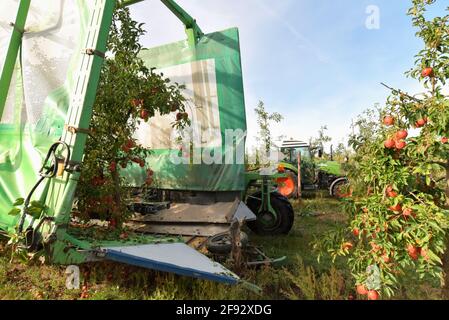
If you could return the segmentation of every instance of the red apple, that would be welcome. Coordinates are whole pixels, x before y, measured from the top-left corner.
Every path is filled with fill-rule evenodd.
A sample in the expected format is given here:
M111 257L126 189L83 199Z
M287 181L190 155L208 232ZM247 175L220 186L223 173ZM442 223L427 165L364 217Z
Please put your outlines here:
M441 139L441 143L446 144L449 142L449 139L446 137L442 137Z
M412 259L413 260L417 260L421 252L421 249L416 247L413 245L409 244L407 247L407 251L409 255Z
M367 288L365 287L366 286L361 284L356 286L356 290L359 295L366 295L368 292Z
M384 116L383 122L385 125L390 126L394 125L395 121L394 117L393 117L389 115L385 117Z
M429 67L428 67L424 69L423 69L421 74L423 78L429 77L433 77L434 76L434 72L433 68Z
M115 172L116 170L116 162L114 161L110 163L109 168L110 172Z
M405 130L401 130L397 132L396 135L396 139L399 140L406 139L408 136L408 132Z
M401 212L402 210L402 205L400 204L398 204L394 206L390 206L389 209L392 211L397 212Z
M140 158L134 157L136 158L132 158L131 161L137 164L140 164L142 160Z
M424 118L417 120L415 124L416 127L419 128L423 127L427 124L428 120L425 116Z
M395 191L389 191L391 192L387 192L387 196L390 198L396 198L398 195L399 194Z
M135 147L135 143L134 140L130 139L126 142L126 146L130 149L134 148Z
M131 103L134 107L138 107L142 105L143 104L143 100L141 99L133 99L132 98Z
M375 290L369 290L367 294L368 300L378 300L379 298L379 293Z
M123 152L128 153L130 152L130 148L125 144L126 145L123 145L121 149L122 149Z
M142 109L140 112L140 118L144 120L144 121L148 121L149 116L149 112L145 109Z
M396 141L395 144L396 149L401 150L405 148L407 144L406 143L404 140L398 140L400 141Z
M403 213L404 218L405 217L413 216L414 214L413 209L409 208L405 208L407 209L404 209L402 215Z
M428 251L427 249L423 248L420 251L420 255L425 259L423 260L427 261L429 260Z
M392 139L387 139L384 143L385 148L389 149L393 149L395 146L395 141Z

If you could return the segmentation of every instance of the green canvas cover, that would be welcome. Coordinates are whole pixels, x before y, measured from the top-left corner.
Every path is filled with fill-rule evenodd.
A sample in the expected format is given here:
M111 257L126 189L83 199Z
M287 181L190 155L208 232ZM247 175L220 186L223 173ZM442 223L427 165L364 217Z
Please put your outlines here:
M80 74L89 73L85 64L82 53L90 38L95 39L89 29L97 20L101 22L101 17L104 1L64 1L40 0L31 2L23 36L21 50L17 61L6 104L0 123L0 229L12 230L19 217L7 215L16 199L26 197L38 179L38 172L50 146L62 137L70 102L74 100L77 86L86 85L79 83ZM2 71L12 29L10 22L14 21L19 5L18 0L1 0L0 5L0 71ZM35 193L33 199L46 198L47 203L54 212L56 204L62 199L65 181L57 181L61 187L58 192L47 183L43 183Z
M135 136L141 144L152 149L153 153L147 161L155 173L155 186L162 189L208 191L240 191L244 189L244 157L236 158L236 150L244 150L246 127L246 119L238 28L231 29L204 35L194 48L190 46L187 40L148 49L142 50L141 57L149 68L154 68L170 80L185 85L184 95L187 99L187 112L193 125L185 131L196 133L192 148L188 143L181 149L176 140L180 135L172 127L176 114L165 116L157 115L147 123L141 125ZM134 185L141 185L145 182L146 173L136 165L122 173ZM191 156L188 160L179 164L172 163L173 154ZM235 144L236 148L226 148L226 143ZM235 159L227 163L231 156ZM241 135L232 137L236 132ZM203 153L211 156L202 157ZM215 156L217 161L210 160Z

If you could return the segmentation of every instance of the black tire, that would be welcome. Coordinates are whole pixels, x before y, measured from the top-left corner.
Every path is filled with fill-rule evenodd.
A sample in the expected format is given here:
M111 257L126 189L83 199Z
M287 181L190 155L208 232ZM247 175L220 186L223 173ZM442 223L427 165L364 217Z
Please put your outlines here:
M213 254L227 254L231 253L232 249L232 244L230 234L229 232L225 232L209 237L206 242L206 247L209 252ZM240 241L243 248L248 244L248 238L247 233L241 232L240 237Z
M341 192L341 188L345 186L349 186L349 182L347 178L340 178L336 180L338 181L334 181L331 186L330 189L330 194L332 197L339 198L339 199L345 197L346 195Z
M288 199L277 192L271 193L270 201L273 208L277 214L277 219L272 221L269 225L261 220L266 216L272 217L271 213L258 212L261 205L261 193L258 192L247 197L247 205L258 218L254 221L247 221L248 227L254 232L259 235L275 235L288 234L293 226L294 220L294 211L292 206Z

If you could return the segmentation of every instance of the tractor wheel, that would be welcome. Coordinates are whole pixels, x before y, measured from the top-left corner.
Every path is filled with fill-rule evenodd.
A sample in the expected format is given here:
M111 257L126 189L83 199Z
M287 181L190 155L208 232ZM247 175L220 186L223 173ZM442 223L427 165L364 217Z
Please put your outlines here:
M339 199L348 197L352 195L352 189L350 188L349 181L345 178L339 178L332 183L330 189L330 195Z
M293 226L294 218L294 211L292 206L287 198L276 192L271 193L270 203L276 214L275 218L271 212L259 212L259 208L261 207L261 191L254 194L247 197L247 205L258 218L254 221L248 221L247 224L250 229L257 234L262 235L273 235L288 234Z
M276 182L278 186L277 189L279 193L289 199L294 197L297 195L298 185L298 177L295 173L291 171L287 171L286 173L288 176L284 178L280 178L276 179Z
M213 254L227 254L231 253L232 249L232 243L231 236L230 232L225 232L209 237L206 243L206 247L209 252ZM242 232L240 234L240 242L242 247L246 247L248 243L248 237L246 233Z

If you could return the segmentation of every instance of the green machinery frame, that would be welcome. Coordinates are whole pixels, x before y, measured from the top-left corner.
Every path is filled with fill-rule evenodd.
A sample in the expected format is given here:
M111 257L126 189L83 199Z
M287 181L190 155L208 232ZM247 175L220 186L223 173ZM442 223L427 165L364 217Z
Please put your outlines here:
M69 128L87 128L89 125L103 61L103 56L87 53L82 56L84 68L78 72L78 78L86 84L78 88L76 94L80 99L72 100L68 109L65 129L60 141L70 148L70 156L65 159L65 170L62 176L57 176L48 180L47 192L60 195L45 217L41 217L39 220L29 219L25 222L26 229L42 227L43 244L47 247L50 260L55 263L66 264L79 264L93 259L91 249L106 245L119 245L124 243L117 241L98 243L94 243L88 239L78 238L72 235L68 229L75 192L80 174L80 169L87 137L83 131L69 130ZM22 42L22 38L31 0L21 0L9 45L0 81L0 116L3 112L9 87ZM93 14L99 16L98 23L92 26L90 31L96 37L89 37L84 44L86 49L90 49L94 52L105 52L111 23L116 4L116 0L101 0L96 3ZM141 241L147 243L154 241L160 242L167 241L171 242L175 239L153 239L149 238ZM10 236L15 234L9 229Z
M204 34L196 22L196 20L192 17L181 7L177 3L172 0L161 0L162 3L184 24L186 33L188 38L189 45L193 47L197 44L199 40ZM118 3L122 6L129 6L133 4L145 1L146 0L123 0Z
M261 194L261 206L256 214L263 212L270 212L277 220L277 214L271 205L270 194L275 191L273 187L275 183L273 182L279 178L284 178L288 176L283 173L277 173L270 176L266 176L254 171L249 172L245 172L245 180L246 190L242 192L242 199L246 199L248 195L247 192L249 186L259 183ZM195 46L204 34L194 18L190 16L187 12L172 0L160 0L171 12L175 14L184 25L188 40L188 42L191 47L195 47ZM145 1L146 0L122 0L119 5L126 6Z
M19 5L18 12L16 18L15 23L12 24L13 29L7 53L1 75L0 80L0 121L2 118L2 116L6 102L11 81L13 74L14 68L22 42L22 38L29 9L31 0L22 0Z
M65 160L66 168L62 176L57 176L48 180L47 192L59 195L55 205L49 211L46 216L39 220L29 219L25 223L27 228L42 228L43 243L48 249L50 259L53 263L66 264L77 264L96 259L92 255L92 250L101 246L122 245L127 241L109 241L99 243L90 241L86 238L74 236L69 229L69 225L75 193L80 174L80 169L87 137L86 130L69 130L69 128L81 129L89 127L91 117L102 65L104 57L94 53L106 51L107 40L115 6L128 6L145 0L102 0L97 2L95 10L99 10L102 15L95 27L96 37L91 37L85 45L86 49L92 49L93 54L85 54L83 63L88 65L88 69L80 70L79 75L87 84L76 94L82 98L70 103L65 128L61 140L71 151ZM0 120L3 113L14 69L20 50L23 35L31 0L21 0L19 6L11 37L0 80ZM189 44L194 46L203 35L201 30L194 19L172 0L161 0L182 22L185 26ZM270 193L273 192L272 181L285 175L278 174L268 177L249 171L246 175L247 186L256 181L261 181L262 201L260 211L267 210L276 215L270 203ZM183 240L171 237L143 237L137 240L133 239L128 241L134 243L165 243ZM8 231L11 236L15 234L13 229ZM246 190L241 196L246 197Z

